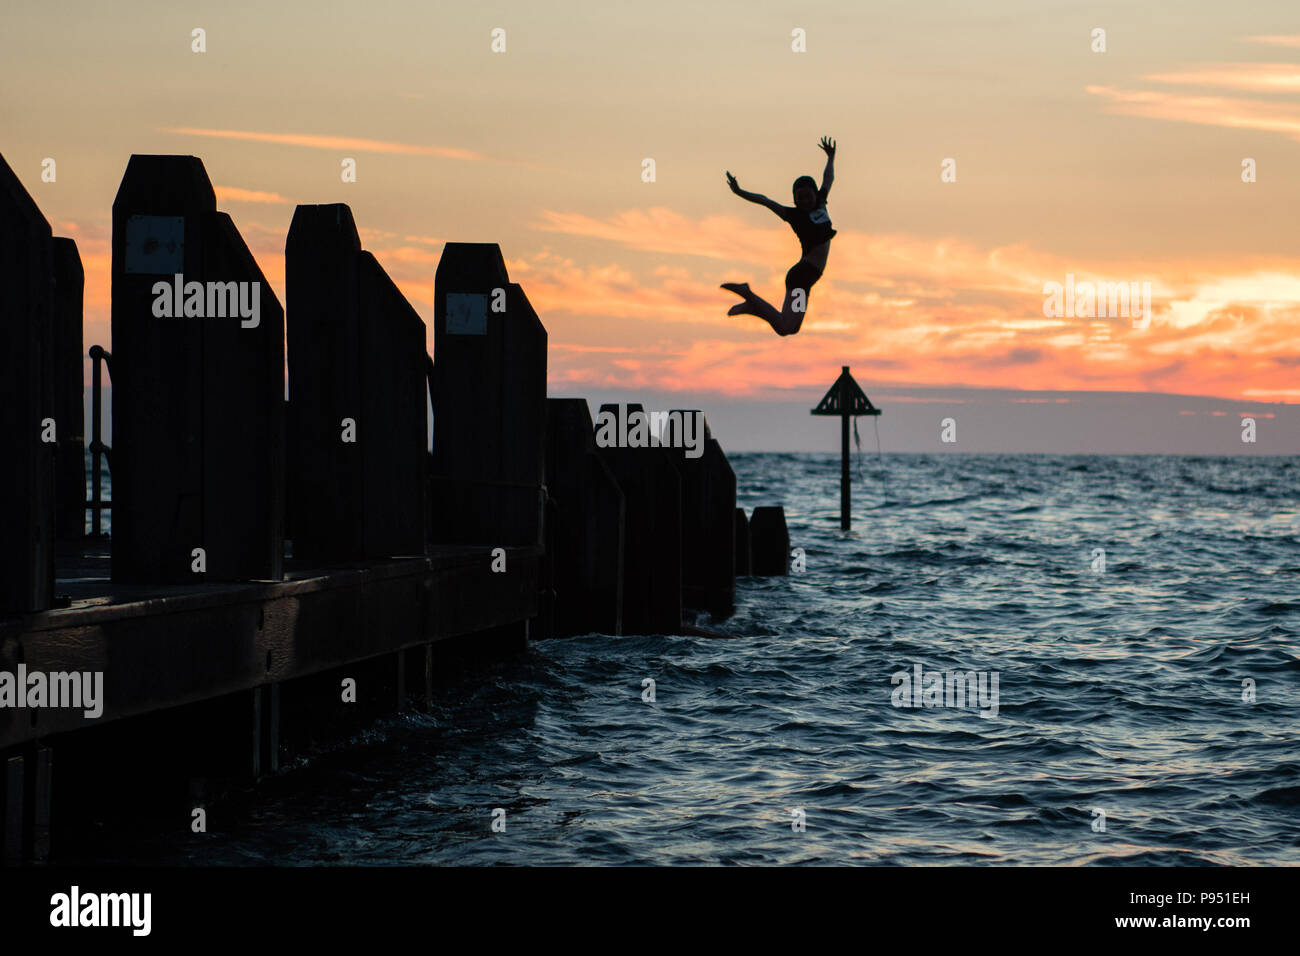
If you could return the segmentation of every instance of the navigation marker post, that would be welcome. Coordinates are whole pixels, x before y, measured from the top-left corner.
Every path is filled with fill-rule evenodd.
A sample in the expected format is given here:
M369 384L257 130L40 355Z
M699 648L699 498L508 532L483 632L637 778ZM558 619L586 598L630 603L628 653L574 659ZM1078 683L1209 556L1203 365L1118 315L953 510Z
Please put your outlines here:
M850 506L851 496L851 479L849 461L849 425L851 416L879 416L882 411L874 406L850 374L850 367L843 365L841 374L815 408L811 411L811 415L841 416L841 529L848 530L851 526Z

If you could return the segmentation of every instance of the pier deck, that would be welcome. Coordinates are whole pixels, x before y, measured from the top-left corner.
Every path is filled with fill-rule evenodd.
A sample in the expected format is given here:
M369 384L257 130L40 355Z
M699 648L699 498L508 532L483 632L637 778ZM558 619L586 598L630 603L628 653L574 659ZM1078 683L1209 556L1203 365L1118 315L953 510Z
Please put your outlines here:
M0 749L130 716L145 714L272 684L409 648L529 620L537 614L540 547L506 547L506 573L492 573L490 547L434 546L428 555L326 568L302 566L290 559L283 581L177 586L120 586L110 581L107 545L90 538L84 547L62 551L56 592L72 597L70 606L0 620L0 670L14 672L19 664L40 672L103 672L103 716L89 721L79 709L0 709Z

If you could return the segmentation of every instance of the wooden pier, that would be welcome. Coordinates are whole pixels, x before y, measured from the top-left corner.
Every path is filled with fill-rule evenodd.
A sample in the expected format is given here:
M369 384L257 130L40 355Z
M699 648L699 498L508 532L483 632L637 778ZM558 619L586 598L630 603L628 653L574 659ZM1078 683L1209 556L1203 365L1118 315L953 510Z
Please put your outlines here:
M425 324L361 243L350 209L342 204L298 206L286 241L286 304L280 304L230 218L219 212L203 163L193 156L133 156L113 206L112 351L92 347L97 409L102 361L114 387L112 448L101 440L100 421L82 422L82 276L75 243L57 237L11 170L0 157L0 443L13 455L0 470L0 675L96 675L99 713L25 696L0 706L0 859L15 864L76 851L76 834L100 815L152 795L183 837L215 780L245 784L273 771L304 741L431 698L442 654L450 647L519 648L529 640L578 634L677 633L689 608L723 619L734 607L736 574L750 570L749 536L726 455L710 433L702 457L689 459L672 447L598 448L585 400L546 397L546 330L494 244L447 243L435 280L434 354L427 355ZM101 509L111 509L112 536L84 533L87 509L97 531ZM95 464L88 501L82 455L88 432ZM103 466L112 475L112 502L99 500Z

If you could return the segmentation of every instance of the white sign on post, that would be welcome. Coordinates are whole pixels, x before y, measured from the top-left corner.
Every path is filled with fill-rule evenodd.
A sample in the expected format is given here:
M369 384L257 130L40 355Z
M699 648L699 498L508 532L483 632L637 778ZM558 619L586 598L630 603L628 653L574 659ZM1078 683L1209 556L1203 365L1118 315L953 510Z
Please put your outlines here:
M128 218L126 225L125 260L124 271L128 274L174 275L184 272L184 217L135 215Z
M448 334L467 335L487 335L488 296L484 294L448 293L446 297L446 330Z

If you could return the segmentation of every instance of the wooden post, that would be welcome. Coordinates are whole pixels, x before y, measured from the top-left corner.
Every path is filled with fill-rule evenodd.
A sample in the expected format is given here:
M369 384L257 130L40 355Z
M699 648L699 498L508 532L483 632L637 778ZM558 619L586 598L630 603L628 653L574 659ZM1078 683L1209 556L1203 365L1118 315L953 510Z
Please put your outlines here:
M280 730L280 683L272 683L263 685L255 691L259 696L257 728L259 736L259 744L258 769L261 775L273 774L279 772Z
M751 571L754 576L780 576L789 573L790 549L788 528L783 506L772 506L758 506L753 509L749 525L752 553Z
M547 399L546 487L553 504L555 520L547 523L548 587L552 588L549 636L568 636L592 632L614 635L622 633L624 569L625 496L608 464L598 455L590 412L585 399Z
M735 570L737 576L750 576L752 572L752 562L751 541L749 520L743 508L737 507L734 514L735 554Z
M617 480L624 497L624 572L622 618L622 633L632 635L678 633L682 618L682 483L680 474L667 450L661 447L612 447L599 447L599 453ZM616 420L630 421L633 412L645 413L642 404L630 403L621 409L618 404L602 404L598 416L609 414Z
M497 244L446 242L435 276L435 332L431 397L434 419L431 475L433 540L439 544L536 545L542 540L547 339L546 330L519 285L510 282Z
M0 156L0 388L4 389L0 407L0 550L0 617L45 610L54 605L55 443L43 440L48 428L45 421L54 415L52 311L55 301L52 229L7 163ZM74 430L71 422L55 422L58 436Z
M55 237L52 242L55 291L53 311L53 411L57 422L56 479L56 537L66 540L79 540L85 537L86 513L86 489L83 398L84 388L82 333L84 273L81 259L74 240Z
M17 865L23 861L23 828L25 768L24 756L17 754L6 758L0 766L0 807L3 811L0 823L0 865Z
M32 755L32 778L27 784L26 793L31 802L30 813L31 827L29 857L35 863L46 863L50 857L51 837L53 755L50 747L37 744Z
M281 579L283 558L284 454L284 323L281 305L229 216L216 211L215 193L201 162L196 157L134 155L130 160L112 208L113 471L112 578L117 583L160 584ZM256 306L257 320L246 325L239 308ZM194 550L205 553L205 571L196 575Z
M297 206L286 243L287 334L290 399L288 413L290 449L287 475L295 559L327 563L425 553L427 422L426 402L426 330L423 322L371 254L362 249L352 213L346 204Z
M681 476L682 524L681 536L683 605L688 608L707 611L715 621L727 618L734 612L735 584L735 535L734 522L736 487L735 475L720 444L713 436L702 411L697 409L671 410L666 427L666 448ZM699 457L690 457L685 446L685 425L686 421L698 421Z

